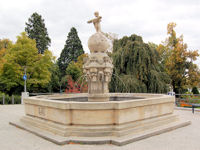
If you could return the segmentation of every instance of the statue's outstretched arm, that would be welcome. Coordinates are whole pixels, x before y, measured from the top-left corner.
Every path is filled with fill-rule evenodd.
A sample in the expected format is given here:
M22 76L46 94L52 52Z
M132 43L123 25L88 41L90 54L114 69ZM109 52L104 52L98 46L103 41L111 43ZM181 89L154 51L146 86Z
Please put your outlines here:
M93 22L93 18L92 20L87 21L87 23L92 23Z

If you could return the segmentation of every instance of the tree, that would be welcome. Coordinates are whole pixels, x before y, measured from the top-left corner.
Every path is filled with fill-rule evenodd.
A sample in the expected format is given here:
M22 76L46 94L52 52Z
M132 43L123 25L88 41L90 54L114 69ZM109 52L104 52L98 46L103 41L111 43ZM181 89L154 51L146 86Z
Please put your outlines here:
M77 62L75 64L79 67L83 75L83 71L84 59L88 57L88 55L89 54L85 53L83 54L79 56L78 55Z
M79 79L83 76L83 62L86 57L88 57L88 54L83 54L81 55L77 58L77 62L72 61L68 66L66 70L66 75L70 75L74 81L77 81L78 78L81 82L84 81Z
M49 83L48 84L47 89L48 87L48 92L52 92L50 93L55 92L60 92L61 84L60 77L60 73L59 68L56 61L55 63L54 61L54 63L50 69L51 75L51 79Z
M78 36L76 29L73 26L68 34L66 42L63 50L62 51L58 60L58 65L61 73L61 77L65 76L65 73L66 69L71 61L72 61L76 62L78 57L79 56L84 53L81 42Z
M117 40L114 41L112 58L114 67L113 74L110 84L110 91L113 92L141 92L158 93L162 93L167 92L169 80L170 80L166 73L163 71L163 67L161 63L159 63L160 58L156 50L151 46L143 42L142 37L136 35L132 35L129 37L126 36L121 39Z
M192 89L192 93L195 94L199 94L199 91L197 87L193 87Z
M80 84L76 85L74 81L71 77L72 76L67 76L67 85L65 91L67 93L80 93L81 92L80 89Z
M4 39L0 40L0 73L1 75L2 71L4 65L6 61L5 57L7 50L12 44L12 42L8 39ZM4 87L4 85L0 84L0 91L3 91Z
M0 38L0 50L10 48L8 47L13 44L12 43L9 39L3 39L1 40Z
M36 48L37 46L38 52L39 54L43 54L46 49L47 51L48 47L49 45L50 47L51 40L48 35L47 28L45 26L44 19L42 19L42 16L35 12L35 14L34 12L28 20L28 23L26 23L25 31L27 32L29 38L34 39L35 39L36 43Z
M68 66L66 70L66 75L64 79L62 80L67 83L67 89L64 91L69 92L71 92L68 90L73 88L73 91L73 92L77 92L75 91L74 90L78 90L75 88L78 88L80 92L86 92L87 90L87 83L85 79L85 75L83 73L83 62L84 58L88 57L88 55L87 54L83 54L81 55L77 58L77 62L72 61Z
M0 71L1 71L3 66L5 62L6 61L4 57L6 54L6 49L8 49L12 44L12 42L8 39L4 39L0 40Z
M27 76L28 80L27 81L27 85L28 91L33 92L38 92L41 88L45 88L50 80L51 74L49 70L50 67L51 69L53 57L50 51L46 50L44 54L43 55L39 54L38 53L38 49L37 51L35 40L33 40L29 38L28 37L24 31L19 37L18 35L17 40L15 44L14 44L9 48L7 50L5 57L6 62L4 64L0 73L0 84L3 85L3 91L11 95L13 93L19 93L24 90L23 89L24 82L23 79L24 70L26 67Z
M0 49L0 70L2 70L3 65L5 62L4 55L5 57L6 49L4 48L2 49Z
M159 45L157 49L162 59L162 63L164 64L166 72L167 72L171 79L171 84L173 88L173 90L177 93L181 93L186 90L184 89L190 88L195 86L199 83L200 79L200 73L198 68L196 64L192 63L197 59L197 56L199 56L197 49L196 51L189 51L187 50L187 46L188 45L183 42L183 36L177 37L174 29L177 25L173 22L168 24L167 29L167 33L169 36L166 40L166 41Z
M80 78L78 77L82 77L80 76L84 73L82 73L80 68L76 65L74 61L72 61L68 66L66 70L66 75L70 75L74 81L78 81L76 80Z

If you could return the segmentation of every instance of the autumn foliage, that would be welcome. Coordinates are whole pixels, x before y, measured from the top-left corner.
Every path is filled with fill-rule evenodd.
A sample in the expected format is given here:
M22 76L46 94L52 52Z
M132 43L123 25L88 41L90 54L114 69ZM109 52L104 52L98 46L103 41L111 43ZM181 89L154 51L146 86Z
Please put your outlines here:
M30 92L41 91L41 89L45 89L47 86L51 78L51 72L49 71L52 66L53 62L52 63L53 58L52 53L48 50L46 50L44 54L38 54L38 49L37 51L35 40L30 39L25 32L24 32L17 36L17 40L16 42L12 44L11 42L7 41L0 41L0 47L4 47L0 50L0 91L2 91L9 94L10 95L14 93L19 93L23 90L24 82L23 78L22 78L24 74L24 70L26 67L27 83L27 90Z
M71 76L68 76L67 79L67 85L65 91L67 93L82 93L87 92L88 86L87 88L87 84L83 83L79 84L81 83L78 83L74 82Z
M161 57L161 62L164 64L166 72L167 72L171 79L171 85L173 86L173 90L177 93L181 93L185 90L183 89L191 88L195 86L197 86L200 81L200 72L198 67L194 62L197 58L199 55L197 50L193 51L187 49L187 44L183 42L183 36L177 37L174 29L177 25L173 22L168 24L167 29L167 33L169 36L166 40L166 41L159 45L157 49Z

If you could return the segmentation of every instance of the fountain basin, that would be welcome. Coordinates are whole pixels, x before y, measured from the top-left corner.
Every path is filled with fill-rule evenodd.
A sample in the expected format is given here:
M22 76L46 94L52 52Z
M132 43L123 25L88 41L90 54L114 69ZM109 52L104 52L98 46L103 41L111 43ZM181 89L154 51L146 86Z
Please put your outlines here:
M77 100L73 100L73 98L77 98L84 99L88 94L71 94L67 97L72 101L64 101L62 95L61 97L49 96L40 96L32 97L24 99L25 107L25 111L26 115L39 118L58 123L64 125L86 125L90 126L103 125L114 125L127 123L150 118L164 115L168 114L173 113L174 103L174 97L169 96L165 95L141 94L116 94L110 94L111 98L113 96L125 99L127 96L127 100L116 101L102 102L81 102ZM66 96L63 97L67 100ZM53 99L56 98L56 100Z
M168 131L177 128L184 126L189 125L191 121L182 121L178 116L173 114L175 97L161 94L124 93L110 93L110 101L106 102L88 102L87 99L88 94L84 93L85 94L73 94L53 95L29 97L24 99L25 111L25 116L23 116L19 122L11 122L11 124L35 134L57 144L66 144L70 142L90 144L100 144L111 143L117 145L122 145Z
M173 114L175 97L161 94L126 93L110 93L110 101L106 102L88 102L88 96L87 92L82 94L63 94L40 96L30 97L24 99L25 112L25 116L23 116L19 122L10 122L10 124L26 130L50 141L61 145L70 143L70 142L86 144L104 144L109 143L117 145L122 145L139 140L184 126L189 125L190 121L181 120L178 116Z

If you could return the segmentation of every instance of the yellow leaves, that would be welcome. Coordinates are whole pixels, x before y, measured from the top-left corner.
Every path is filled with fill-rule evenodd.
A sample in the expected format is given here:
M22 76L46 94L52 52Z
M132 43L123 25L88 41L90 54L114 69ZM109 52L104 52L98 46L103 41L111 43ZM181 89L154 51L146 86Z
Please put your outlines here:
M4 48L5 49L9 48L12 44L12 42L8 39L2 39L4 40L0 40L0 50Z
M197 60L197 58L199 55L198 50L194 50L196 51L189 51L188 54L187 54L191 61L193 61Z
M172 34L173 33L175 26L176 28L176 23L172 22L168 24L167 27L167 34Z
M195 61L199 55L198 51L188 51L187 48L187 44L183 42L183 35L177 38L176 33L174 29L176 27L176 23L170 22L167 27L167 32L169 35L164 44L160 44L157 49L157 50L164 61L163 61L165 65L165 68L170 77L171 77L174 88L184 88L187 86L195 85L200 82L200 73L197 66L193 63L194 59Z
M157 50L160 55L162 55L165 51L165 46L161 44L159 44L156 50Z
M188 70L187 80L187 84L191 86L192 87L197 86L200 82L200 72L198 66L195 64L191 64Z
M0 50L0 59L4 57L6 52L6 50L7 49L3 48L1 49Z
M88 54L87 53L85 54L80 55L77 59L77 62L74 64L76 65L82 70L83 63L84 59L88 57Z
M4 48L0 49L0 73L6 60L4 58L6 50L7 49Z
M6 61L5 57L7 50L12 44L12 42L11 41L7 39L2 39L4 40L0 40L0 74L1 74L3 67L3 66Z
M24 31L20 36L17 37L17 42L9 47L6 51L6 53L4 57L3 57L6 61L3 66L0 65L2 69L0 77L4 80L6 84L5 85L6 90L10 91L10 88L18 86L23 85L23 81L22 77L24 73L24 69L26 66L27 70L27 75L28 79L27 82L27 86L28 88L32 86L46 86L47 84L50 80L51 74L49 70L52 66L53 62L53 57L51 52L47 50L46 50L44 54L38 54L38 49L37 51L35 40L33 40L29 38L28 37ZM1 57L4 53L0 49L0 60L1 62Z

